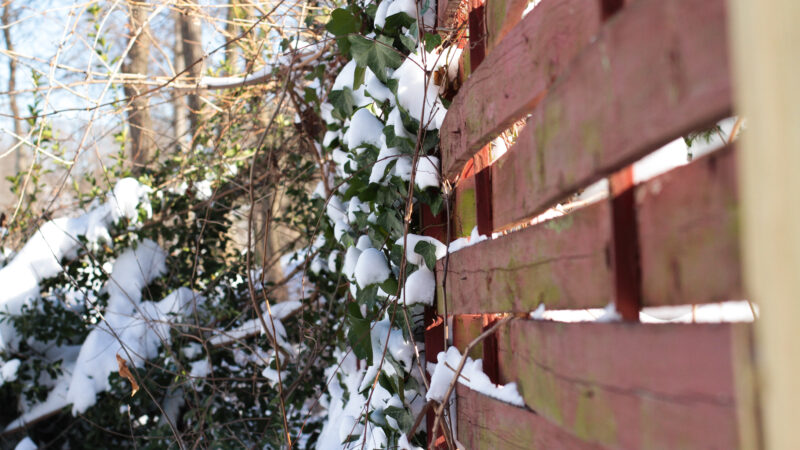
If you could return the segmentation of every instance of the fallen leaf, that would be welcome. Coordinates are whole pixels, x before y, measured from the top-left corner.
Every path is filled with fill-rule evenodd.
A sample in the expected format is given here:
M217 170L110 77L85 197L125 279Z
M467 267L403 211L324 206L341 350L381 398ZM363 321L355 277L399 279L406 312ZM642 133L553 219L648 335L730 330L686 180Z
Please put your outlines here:
M129 369L127 365L126 360L122 358L119 354L116 354L116 358L118 363L120 376L128 379L132 386L132 391L131 396L133 397L139 389L139 386L131 371Z

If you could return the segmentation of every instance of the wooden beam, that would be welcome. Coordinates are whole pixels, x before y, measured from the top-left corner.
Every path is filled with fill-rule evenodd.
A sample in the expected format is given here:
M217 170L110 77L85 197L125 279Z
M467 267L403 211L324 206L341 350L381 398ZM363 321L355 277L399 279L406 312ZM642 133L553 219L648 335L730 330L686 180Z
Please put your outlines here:
M610 214L608 202L601 202L576 211L566 216L550 220L498 238L480 243L451 254L448 263L446 297L443 292L444 259L437 263L439 311L443 313L446 301L448 314L530 312L543 302L549 309L574 309L603 307L612 301L612 273L609 260L610 230Z
M683 305L742 299L739 241L739 205L737 193L736 161L734 147L728 147L696 160L688 165L672 170L636 187L637 215L643 288L643 306Z
M567 66L576 54L587 44L599 29L601 12L599 2L580 0L544 0L501 41L486 58L481 67L473 72L459 92L448 111L440 133L441 143L443 176L451 180L457 175L472 156L493 138L529 112L543 96L546 89Z
M656 324L612 323L561 323L545 321L517 320L498 331L498 354L501 383L516 381L526 404L540 415L585 441L613 448L636 449L640 448L721 449L749 448L740 440L737 422L739 401L743 398L736 378L753 366L752 353L748 347L752 324Z
M458 412L458 439L467 449L484 450L509 449L539 449L543 450L554 449L600 449L604 447L583 442L530 410L516 407L488 397L459 384L456 389Z
M730 0L736 100L738 110L747 120L741 143L740 168L745 288L750 299L759 304L761 313L757 328L757 346L759 358L765 448L800 449L800 435L795 428L795 415L800 398L800 385L797 380L800 369L800 329L797 322L800 312L800 190L800 72L798 48L800 41L800 2L793 0L775 0L764 2L745 0Z

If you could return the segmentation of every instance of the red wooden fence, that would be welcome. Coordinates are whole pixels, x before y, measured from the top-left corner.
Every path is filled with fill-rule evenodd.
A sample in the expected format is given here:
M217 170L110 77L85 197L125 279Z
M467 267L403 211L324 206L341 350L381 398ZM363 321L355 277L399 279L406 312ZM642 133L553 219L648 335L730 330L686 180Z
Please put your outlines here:
M615 302L625 321L612 323L562 323L525 319L513 321L473 352L484 359L484 370L499 383L517 382L527 407L516 408L460 386L457 390L457 439L468 448L752 448L758 446L751 323L639 324L640 307L711 303L742 298L739 246L736 150L732 145L634 187L629 165L678 137L732 115L726 0L544 0L522 19L525 0L490 0L463 5L456 0L439 0L440 28L456 28L460 19L469 22L470 50L465 58L469 75L453 101L440 132L443 175L455 184L451 227L456 237L467 235L476 224L483 234L519 226L593 182L611 176L611 197L560 217L512 231L452 254L437 265L437 321L425 336L429 361L443 346L443 315L452 316L453 343L461 349L501 314L530 312L542 303L549 309L601 308ZM492 164L485 145L514 123L527 117L527 123L508 152Z

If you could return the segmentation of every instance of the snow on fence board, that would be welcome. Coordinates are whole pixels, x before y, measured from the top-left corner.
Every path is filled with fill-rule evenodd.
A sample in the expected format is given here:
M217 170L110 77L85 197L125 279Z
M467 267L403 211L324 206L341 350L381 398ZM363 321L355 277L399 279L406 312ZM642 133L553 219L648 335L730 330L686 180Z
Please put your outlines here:
M714 448L727 449L740 448L737 424L737 402L750 398L749 385L739 388L734 375L746 373L752 368L750 345L751 324L671 324L587 323L571 324L527 320L513 322L498 332L497 347L500 383L516 381L527 406L545 418L585 441L613 448ZM459 411L468 414L460 405Z
M725 301L744 298L741 279L736 161L734 148L730 146L652 179L636 188L637 216L642 276L642 302L644 306L678 305Z
M636 160L682 134L705 126L730 115L731 98L726 39L727 32L724 0L640 0L628 6L606 23L598 38L578 57L537 106L514 146L492 166L493 216L496 227L531 217L575 191Z
M533 412L487 397L459 384L456 389L457 403L459 407L459 414L457 419L458 439L467 449L482 450L517 449L601 449L601 446L584 442Z
M599 29L601 14L598 2L581 0L544 0L503 39L469 77L449 108L440 132L443 176L452 179L459 173L466 162L486 143L534 108L548 87L567 66L575 55L586 45Z
M529 312L544 303L548 309L563 309L602 308L613 301L612 273L608 257L610 241L610 214L608 202L600 202L571 213L510 234L480 243L451 254L447 263L446 293L443 288L445 259L439 260L437 264L438 301L440 313L456 314L477 313Z

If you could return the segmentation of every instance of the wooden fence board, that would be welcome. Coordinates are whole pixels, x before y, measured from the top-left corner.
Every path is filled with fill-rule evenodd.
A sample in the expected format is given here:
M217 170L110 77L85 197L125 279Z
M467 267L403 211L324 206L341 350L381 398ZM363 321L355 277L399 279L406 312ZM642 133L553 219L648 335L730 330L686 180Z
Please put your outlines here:
M487 39L486 43L487 51L491 52L497 45L511 30L522 19L522 15L528 4L528 0L486 0L486 17Z
M449 109L440 133L444 176L451 179L457 175L466 162L485 144L531 110L542 97L547 87L596 33L600 26L601 14L599 2L580 0L544 0L509 33L494 49L479 68L473 72L459 92Z
M461 179L454 190L455 198L453 206L453 221L454 239L460 237L469 236L473 229L477 224L476 193L476 185L474 176Z
M456 389L458 412L458 440L468 449L480 450L513 449L581 449L602 448L599 446L585 443L531 411L504 403L483 395L459 384Z
M612 301L612 277L608 256L610 237L610 214L607 202L600 202L569 214L510 234L463 249L449 256L446 298L442 290L445 259L437 263L439 311L443 313L446 300L448 314L510 312L530 312L543 302L550 308L579 308L602 307Z
M750 341L739 336L751 334L750 324L698 324L564 323L525 320L514 322L498 332L499 380L504 383L516 380L527 405L539 414L582 439L614 448L710 448L727 449L738 448L737 413L737 391L733 369L742 367L742 358L735 356L734 344Z
M647 306L688 304L741 299L745 297L742 291L739 244L739 216L735 154L733 147L729 147L650 180L636 188L637 216L640 239L640 258L642 274L643 303Z
M634 161L682 134L729 115L731 110L730 82L728 68L725 0L637 0L610 19L597 39L575 61L535 110L514 146L493 165L494 219L496 227L534 215L573 192Z

